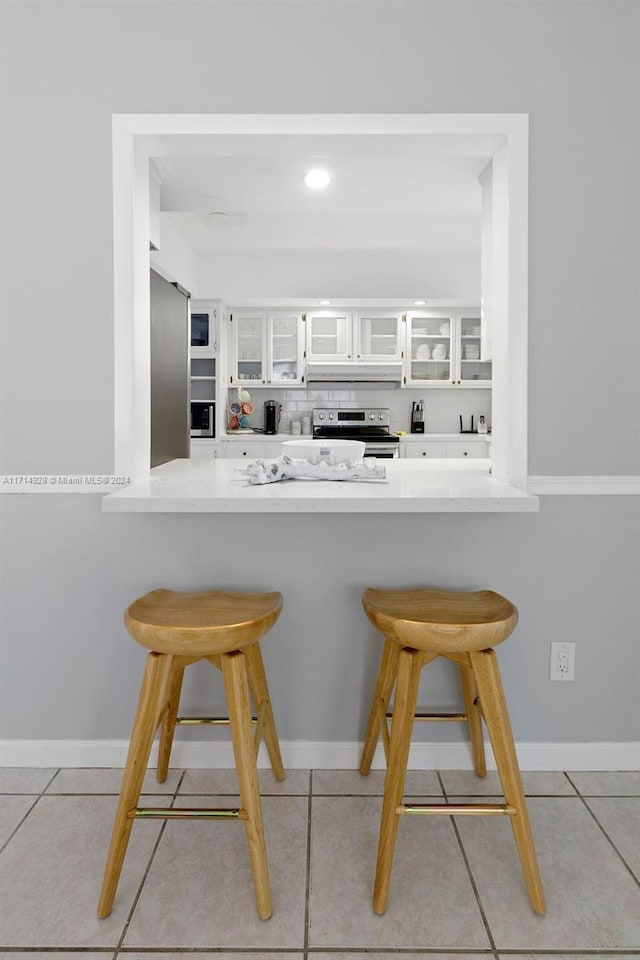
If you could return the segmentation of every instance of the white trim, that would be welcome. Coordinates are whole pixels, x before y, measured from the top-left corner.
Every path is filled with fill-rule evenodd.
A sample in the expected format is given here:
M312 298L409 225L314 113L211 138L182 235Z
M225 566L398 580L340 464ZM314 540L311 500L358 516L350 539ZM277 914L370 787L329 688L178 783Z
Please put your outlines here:
M120 114L113 117L115 376L115 474L132 476L134 483L149 476L149 373L148 266L149 158L175 155L185 137L312 135L354 135L409 138L413 136L456 137L465 141L467 151L474 142L500 159L495 177L500 204L494 222L509 229L493 268L493 295L503 306L504 322L510 325L501 360L494 363L494 389L505 411L502 429L494 429L493 448L495 478L524 487L527 474L527 394L528 116L524 114L293 114L253 115Z
M640 495L640 476L625 475L617 476L532 476L528 477L527 492L537 495Z
M120 767L124 765L129 742L125 740L0 740L1 767ZM523 742L516 745L521 770L586 770L601 771L632 770L640 768L640 742L542 743ZM363 744L356 742L282 741L281 747L285 767L291 769L358 769ZM228 769L234 766L232 748L228 741L176 741L172 754L172 766L196 769ZM468 743L412 743L408 768L420 770L472 769L470 749ZM382 751L378 748L372 766L377 769L385 767ZM486 744L488 769L496 769L491 746ZM258 761L260 768L270 766L262 744ZM157 743L152 750L150 766L156 766Z

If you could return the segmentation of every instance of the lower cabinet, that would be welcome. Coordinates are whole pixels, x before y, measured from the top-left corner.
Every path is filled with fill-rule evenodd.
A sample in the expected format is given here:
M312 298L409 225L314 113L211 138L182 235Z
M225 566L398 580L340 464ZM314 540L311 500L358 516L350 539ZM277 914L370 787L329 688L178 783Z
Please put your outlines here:
M445 445L445 456L449 458L460 458L464 457L473 458L485 458L489 456L488 445L486 442L478 441L468 443L462 442L449 443Z
M489 445L484 441L476 441L466 442L462 441L446 442L434 442L430 441L420 442L409 442L401 443L401 456L408 458L428 458L432 459L445 458L489 458Z
M257 459L269 459L278 457L281 452L279 443L252 441L243 442L239 440L233 439L233 440L221 443L221 455L227 458L252 460Z
M443 458L448 455L445 452L445 444L441 443L411 443L404 444L401 453L405 458Z
M200 438L191 438L190 445L190 459L201 459L219 457L220 455L218 442L214 439Z

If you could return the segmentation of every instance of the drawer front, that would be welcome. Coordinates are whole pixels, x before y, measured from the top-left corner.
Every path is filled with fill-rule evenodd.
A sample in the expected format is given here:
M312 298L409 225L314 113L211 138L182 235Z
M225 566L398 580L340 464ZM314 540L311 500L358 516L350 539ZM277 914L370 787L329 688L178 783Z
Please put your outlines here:
M467 443L461 442L452 443L446 444L446 451L445 456L449 458L484 458L488 457L488 445L483 442L471 442Z
M443 458L447 455L445 451L445 444L441 443L417 443L411 442L403 445L404 451L404 457L411 458Z
M227 458L251 460L258 459L269 459L277 457L279 454L278 444L251 442L244 443L236 441L224 443Z

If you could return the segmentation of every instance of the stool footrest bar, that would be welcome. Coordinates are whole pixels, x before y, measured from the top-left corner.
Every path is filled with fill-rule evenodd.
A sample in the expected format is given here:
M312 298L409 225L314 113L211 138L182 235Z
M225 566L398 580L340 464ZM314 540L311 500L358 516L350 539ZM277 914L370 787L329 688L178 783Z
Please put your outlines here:
M183 725L229 725L230 721L227 717L178 717L176 720L176 724ZM251 718L252 723L257 723L258 718L253 716Z
M413 716L415 721L467 721L469 717L464 713L417 713ZM386 714L387 720L392 720L393 714L390 712Z
M247 810L235 808L135 808L127 813L128 818L135 818L150 819L154 818L165 819L237 819L248 820Z
M406 814L451 815L514 815L518 812L512 805L505 804L400 804L396 809L396 814Z

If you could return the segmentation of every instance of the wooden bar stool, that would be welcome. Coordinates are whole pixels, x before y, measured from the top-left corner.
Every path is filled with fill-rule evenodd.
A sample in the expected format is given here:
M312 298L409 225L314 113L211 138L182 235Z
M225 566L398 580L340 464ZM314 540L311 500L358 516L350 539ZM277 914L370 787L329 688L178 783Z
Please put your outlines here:
M386 909L400 814L503 814L509 816L533 911L545 913L545 901L508 712L495 653L492 648L510 636L518 620L517 608L506 599L493 591L453 592L424 589L398 591L367 589L363 595L363 605L368 618L386 637L370 714L360 770L366 776L381 732L387 764L373 901L373 910L381 915ZM404 804L402 800L414 719L431 720L460 720L468 722L476 772L483 777L486 772L482 731L482 718L488 729L505 800L505 804ZM454 662L460 668L465 714L415 714L421 668L440 655ZM395 685L395 699L392 715L386 712ZM386 722L392 719L390 736Z
M274 625L282 608L282 595L277 592L256 594L216 591L192 593L158 589L139 598L125 611L125 626L132 637L149 650L117 808L98 907L98 917L110 915L134 819L138 817L241 819L245 824L258 913L263 920L271 917L272 909L256 762L260 738L263 734L275 778L282 781L285 776L258 639ZM241 809L194 809L138 808L138 802L155 732L161 726L157 773L158 782L166 780L175 726L182 723L229 723L241 800ZM204 659L222 671L229 718L177 717L185 666ZM256 717L251 716L249 690L255 703Z

